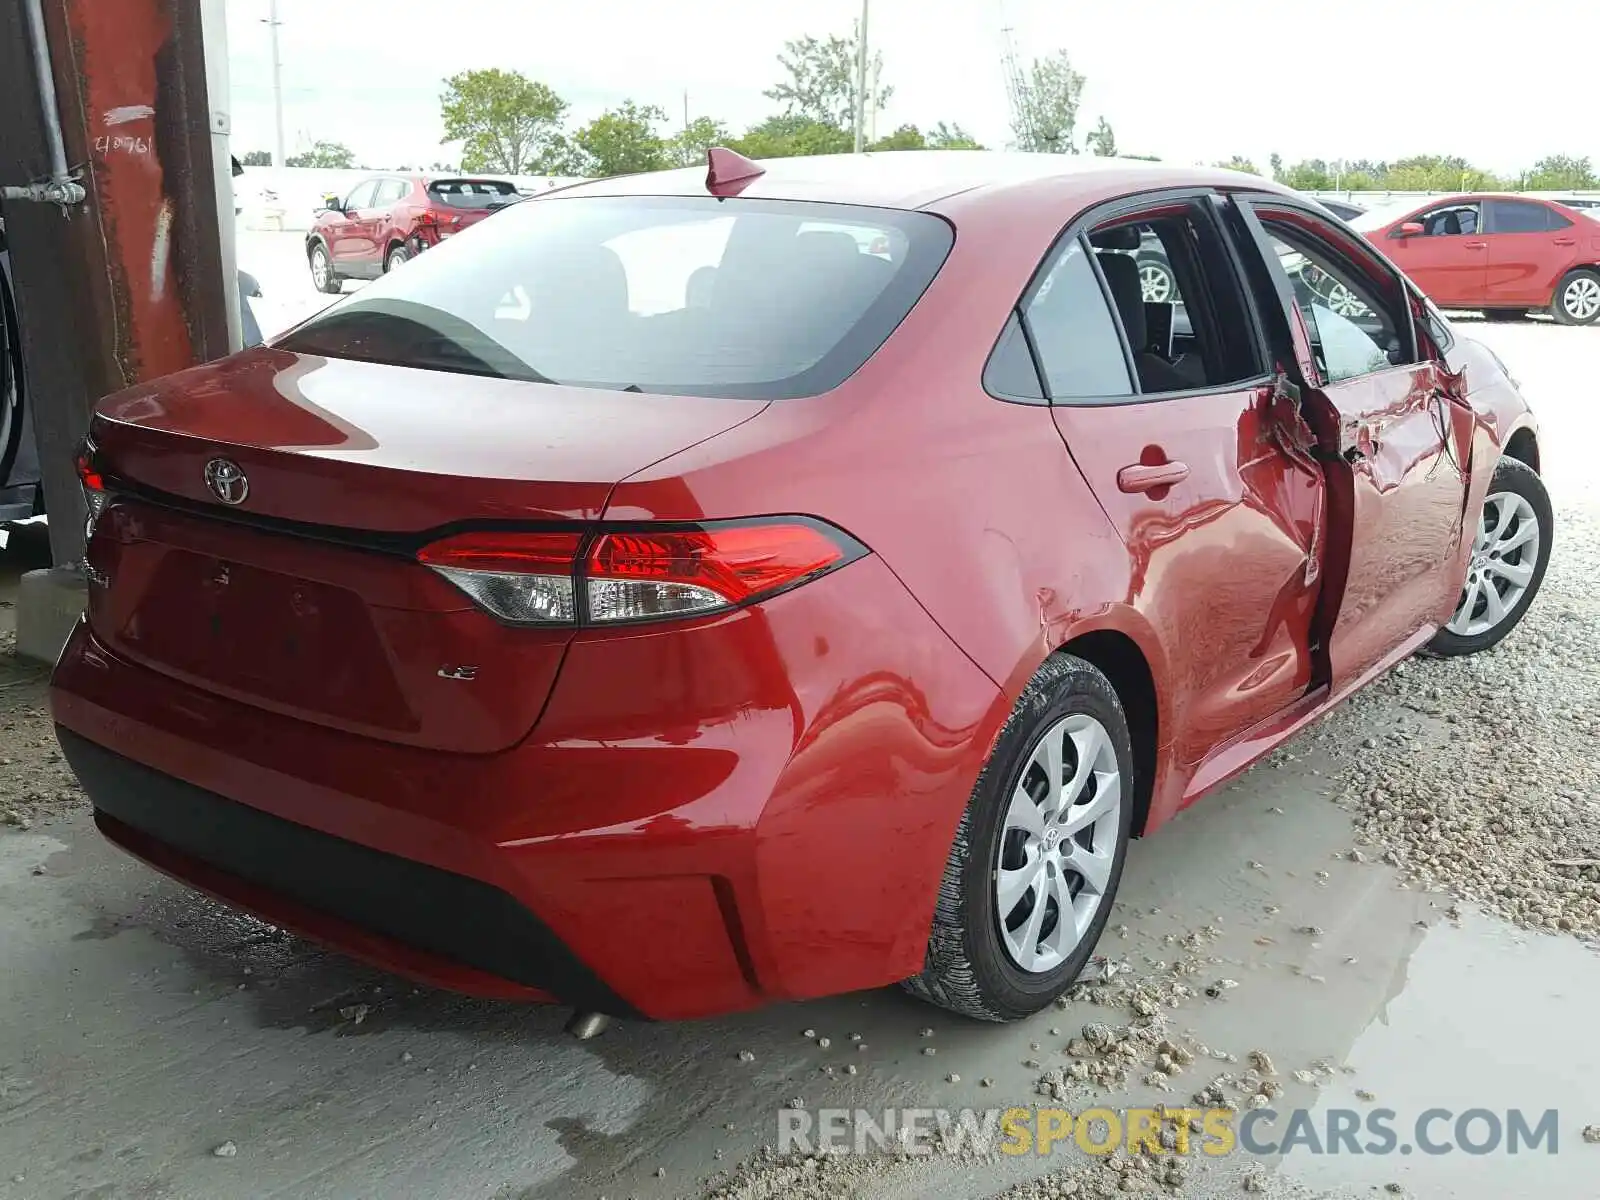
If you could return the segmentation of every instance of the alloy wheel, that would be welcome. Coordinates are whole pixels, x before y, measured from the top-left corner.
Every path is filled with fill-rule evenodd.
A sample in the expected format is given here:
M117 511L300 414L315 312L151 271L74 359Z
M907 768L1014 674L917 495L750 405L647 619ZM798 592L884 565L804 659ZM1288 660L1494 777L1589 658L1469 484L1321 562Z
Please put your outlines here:
M1541 532L1535 511L1527 499L1514 492L1498 492L1487 497L1473 542L1467 577L1456 611L1446 628L1463 637L1478 636L1498 626L1517 610L1533 577L1539 558Z
M329 274L329 265L326 255L319 250L313 253L311 261L311 269L315 286L320 290L325 290L328 284Z
M1600 280L1590 275L1580 274L1568 282L1562 293L1562 304L1566 311L1575 321L1586 322L1594 318L1600 311Z
M1028 973L1049 972L1071 955L1091 925L1104 899L1115 867L1124 790L1113 742L1103 724L1087 714L1072 714L1053 724L1037 743L1014 789L1005 815L994 873L995 907L1005 951L1015 966Z
M1147 303L1165 303L1170 300L1173 290L1173 279L1168 269L1156 263L1141 264L1139 272L1143 300Z

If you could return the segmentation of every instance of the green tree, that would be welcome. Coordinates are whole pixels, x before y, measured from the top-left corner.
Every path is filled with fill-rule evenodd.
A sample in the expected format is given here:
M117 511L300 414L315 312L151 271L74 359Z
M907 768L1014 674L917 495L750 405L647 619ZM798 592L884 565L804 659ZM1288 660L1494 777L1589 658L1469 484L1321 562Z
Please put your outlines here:
M914 125L907 124L901 126L888 136L866 145L865 149L872 152L906 150L919 150L927 148L927 140L919 129Z
M575 134L572 140L583 157L579 173L595 178L652 171L667 165L663 140L656 132L656 124L665 120L665 112L654 106L641 106L628 99L615 109L606 111Z
M723 123L708 117L699 117L690 122L686 128L664 142L664 157L670 165L682 167L705 164L707 150L714 146L726 146L731 139L729 131Z
M1248 158L1237 154L1226 160L1220 160L1213 164L1217 167L1252 174L1260 174L1253 161Z
M1068 54L1064 50L1044 59L1035 59L1024 79L1013 120L1012 130L1017 149L1030 152L1076 153L1075 129L1085 77L1072 68Z
M1492 173L1472 166L1463 158L1457 156L1417 155L1390 164L1383 180L1383 188L1401 191L1468 191L1493 190L1502 186L1502 181ZM1341 186L1351 186L1341 179Z
M847 153L853 149L852 133L830 124L811 120L797 115L779 115L767 119L728 144L730 148L754 159L809 155Z
M784 105L784 115L801 117L813 122L853 132L857 105L856 88L856 63L859 27L857 22L848 38L831 35L824 39L808 36L786 42L779 61L788 78L763 93L767 97ZM867 65L869 111L882 111L894 89L882 85L883 61L881 52L872 54Z
M1114 131L1106 118L1101 116L1096 128L1087 135L1085 141L1085 149L1096 156L1116 157L1118 153Z
M1594 189L1600 185L1589 157L1580 158L1563 155L1552 155L1537 161L1525 177L1523 183L1524 187L1530 190L1563 191Z
M1282 155L1275 151L1269 155L1269 169L1271 178L1281 181L1284 170L1284 165Z
M986 149L958 124L951 124L941 121L926 135L927 148L939 150L981 150Z
M555 173L554 168L567 166L568 149L560 132L568 104L547 86L515 71L484 69L458 73L444 81L445 90L441 98L441 116L445 135L442 142L462 141L461 168L465 171L490 171L509 174Z
M272 165L272 154L267 151L257 150L248 152L239 158L241 165L247 167L266 167Z
M329 169L349 169L355 166L353 151L341 143L319 140L307 151L297 155L287 156L285 165L291 167L307 167Z
M1275 173L1275 177L1286 186L1302 191L1317 191L1330 189L1333 185L1332 176L1325 161L1320 158L1298 162Z

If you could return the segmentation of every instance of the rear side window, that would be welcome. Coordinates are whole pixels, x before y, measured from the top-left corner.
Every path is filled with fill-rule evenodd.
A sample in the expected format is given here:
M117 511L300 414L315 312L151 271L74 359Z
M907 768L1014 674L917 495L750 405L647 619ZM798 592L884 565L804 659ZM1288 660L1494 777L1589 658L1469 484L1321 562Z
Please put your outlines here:
M954 241L950 225L929 213L825 204L713 197L588 197L579 195L523 202L455 237L297 328L276 345L292 351L429 369L607 389L777 399L811 395L836 387L860 367L905 317L940 269Z
M1521 201L1508 201L1499 200L1489 202L1489 233L1520 233L1545 232L1555 226L1550 219L1554 214L1544 205Z
M398 203L406 196L410 189L407 181L396 179L386 179L380 183L374 203L375 207L386 208Z
M517 200L518 194L513 184L499 180L451 179L433 181L428 189L431 200L456 208L479 209L499 206Z
M1056 250L1039 287L1023 311L1051 398L1101 398L1133 395L1123 344L1102 288L1080 240L1074 239Z

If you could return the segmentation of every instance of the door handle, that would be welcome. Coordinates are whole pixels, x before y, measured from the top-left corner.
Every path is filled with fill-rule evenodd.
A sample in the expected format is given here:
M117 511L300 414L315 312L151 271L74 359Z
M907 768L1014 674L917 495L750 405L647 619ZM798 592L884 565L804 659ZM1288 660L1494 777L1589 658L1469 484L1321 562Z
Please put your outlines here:
M1469 250L1482 250L1486 248L1487 243L1483 241L1469 241L1463 243L1463 248Z
M1554 245L1564 247L1571 247L1577 244L1575 237L1565 237L1552 240Z
M1184 462L1173 461L1156 465L1136 464L1122 467L1116 476L1119 489L1125 493L1149 492L1174 485L1189 477L1189 468Z

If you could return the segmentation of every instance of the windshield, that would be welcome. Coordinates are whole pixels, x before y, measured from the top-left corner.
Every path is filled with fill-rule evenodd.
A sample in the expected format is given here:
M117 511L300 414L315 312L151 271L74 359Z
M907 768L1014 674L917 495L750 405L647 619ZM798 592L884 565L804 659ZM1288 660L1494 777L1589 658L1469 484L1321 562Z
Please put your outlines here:
M816 394L838 385L863 363L906 316L941 266L954 240L950 226L932 214L838 205L716 198L555 196L523 202L445 242L294 330L276 345L297 352L463 373L609 389L776 399Z
M1372 208L1361 214L1350 219L1347 223L1351 228L1359 232L1371 232L1384 227L1416 210L1418 206L1416 199L1392 202Z

